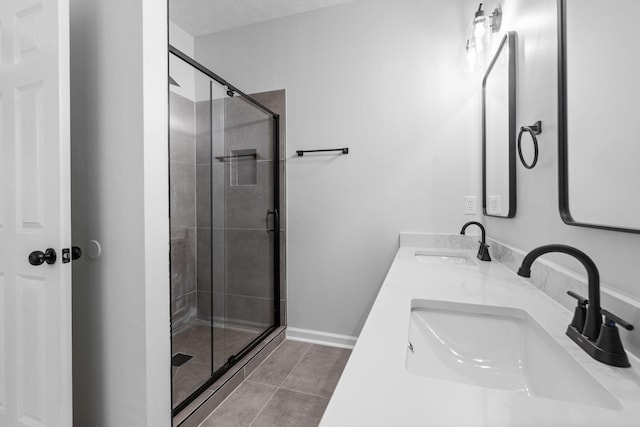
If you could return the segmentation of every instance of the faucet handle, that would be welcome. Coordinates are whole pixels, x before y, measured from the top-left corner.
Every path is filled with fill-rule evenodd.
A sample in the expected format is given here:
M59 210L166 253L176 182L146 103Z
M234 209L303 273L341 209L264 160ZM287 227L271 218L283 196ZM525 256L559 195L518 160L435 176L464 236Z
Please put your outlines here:
M586 321L586 305L588 304L588 300L576 293L571 291L567 291L568 295L578 300L578 304L575 309L573 318L571 324L571 326L581 333L583 331Z
M629 367L630 364L622 343L616 323L628 330L632 330L634 326L606 310L601 310L601 314L604 315L605 320L601 327L599 335L595 344L597 348L603 352L602 354L606 359L605 363L615 366L622 367Z
M621 318L606 310L602 309L601 312L604 317L604 324L608 326L615 326L616 323L622 327L630 331L634 329L634 326Z
M572 297L578 300L578 306L580 307L584 307L588 304L588 300L583 297L580 295L572 291L567 291L567 294Z
M477 254L477 258L483 261L491 261L491 258L489 252L489 246L481 241L479 241L479 249Z

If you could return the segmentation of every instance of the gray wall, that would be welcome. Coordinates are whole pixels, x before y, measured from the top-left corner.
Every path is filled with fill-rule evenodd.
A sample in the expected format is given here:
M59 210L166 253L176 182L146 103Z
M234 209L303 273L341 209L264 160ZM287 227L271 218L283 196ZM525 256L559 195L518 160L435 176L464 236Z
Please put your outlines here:
M235 85L250 93L287 88L287 220L288 280L287 285L288 327L315 332L357 336L396 251L400 231L457 233L464 222L478 217L464 215L464 195L479 195L480 148L473 133L479 120L479 100L466 69L464 43L468 17L459 1L365 0L309 12L196 38L195 51L197 60L232 80ZM296 149L350 147L350 154L296 157Z

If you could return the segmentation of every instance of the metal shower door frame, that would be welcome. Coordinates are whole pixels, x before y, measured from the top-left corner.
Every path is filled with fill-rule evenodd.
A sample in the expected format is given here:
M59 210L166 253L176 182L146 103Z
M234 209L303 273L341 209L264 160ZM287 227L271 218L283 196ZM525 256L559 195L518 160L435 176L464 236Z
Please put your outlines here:
M184 409L241 360L271 333L281 326L280 291L281 274L280 267L280 250L281 246L280 237L280 151L280 116L249 95L240 90L209 69L170 44L168 48L169 55L173 55L207 76L221 85L226 87L228 91L232 91L240 95L243 99L271 117L273 121L273 186L274 232L273 239L274 305L273 309L274 317L274 323L235 355L231 356L223 366L215 371L211 377L188 397L172 409L172 416L176 415ZM211 303L213 307L213 292ZM173 345L170 353L173 354ZM173 397L173 386L171 391Z

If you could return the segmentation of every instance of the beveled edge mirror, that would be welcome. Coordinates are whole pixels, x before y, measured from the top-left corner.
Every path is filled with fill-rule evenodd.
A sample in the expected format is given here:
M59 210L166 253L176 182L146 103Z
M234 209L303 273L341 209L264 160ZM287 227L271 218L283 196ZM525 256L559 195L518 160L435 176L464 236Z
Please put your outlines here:
M558 0L558 133L558 164L559 186L559 207L560 215L564 223L574 226L586 227L614 231L633 233L640 233L640 228L633 228L624 224L610 225L603 224L606 220L598 221L576 220L570 209L570 200L569 189L570 185L569 166L569 117L567 57L567 4L568 0ZM590 58L598 58L598 52L592 50L589 52ZM607 126L612 127L618 126L622 124L608 122ZM593 163L587 166L593 173L595 169ZM585 120L590 126L596 125L590 120ZM597 195L590 194L590 197L597 199ZM581 73L585 73L585 69L581 69ZM610 145L609 150L615 150ZM617 10L613 6L612 11ZM590 132L595 130L591 127ZM606 123L601 120L599 122Z
M510 30L504 36L491 62L488 67L482 82L482 167L483 179L482 184L483 202L483 215L500 218L514 218L516 211L516 32ZM507 122L507 129L505 133L507 137L507 174L508 211L504 214L493 213L493 209L487 209L488 200L487 187L488 176L487 178L488 166L487 153L489 146L487 135L488 131L487 118L487 83L492 71L503 53L507 53L507 80L506 85L508 89ZM502 202L498 201L499 206L495 211L502 212Z

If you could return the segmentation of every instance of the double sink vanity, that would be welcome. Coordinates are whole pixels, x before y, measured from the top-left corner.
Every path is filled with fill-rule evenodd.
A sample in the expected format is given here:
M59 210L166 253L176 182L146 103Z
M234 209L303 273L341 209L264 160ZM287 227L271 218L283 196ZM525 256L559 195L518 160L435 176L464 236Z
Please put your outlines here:
M472 222L464 225L478 225L482 233L480 248L475 237L455 235L401 234L399 248L321 422L321 426L563 426L640 426L640 302L611 288L600 287L598 269L588 256L574 247L558 244L541 246L526 254L494 240L485 241L484 226ZM486 222L492 226L516 216L516 187L530 190L524 197L541 201L552 189L544 186L554 154L549 129L557 128L557 149L559 212L565 225L601 230L597 233L565 232L549 219L527 211L518 224L544 234L540 222L546 220L552 240L577 241L609 245L612 253L633 247L630 238L613 239L607 232L640 234L637 160L640 154L637 99L640 93L637 76L640 65L631 34L640 6L638 2L613 0L603 17L602 3L594 0L558 0L556 4L558 21L558 115L555 123L548 112L536 111L532 88L521 91L540 67L542 30L532 30L533 15L521 24L521 36L512 30L499 33L501 23L507 28L526 20L516 17L520 11L545 10L539 2L504 3L505 21L499 4L488 19L481 2L472 22L473 34L467 42L467 54L474 55L477 34L504 34L482 80L482 206ZM568 270L541 258L549 252L561 252L577 258L587 272L587 283ZM517 82L517 68L528 71L522 84ZM492 25L476 33L475 28L489 20ZM516 89L527 98L516 103ZM526 106L521 118L515 108ZM595 21L605 30L593 31ZM517 176L527 185L515 185Z
M463 236L401 234L400 246L322 421L321 426L410 426L414 425L493 426L640 426L640 360L627 350L630 367L613 367L595 360L566 335L573 316L569 310L498 261L481 261L476 256L477 238Z

